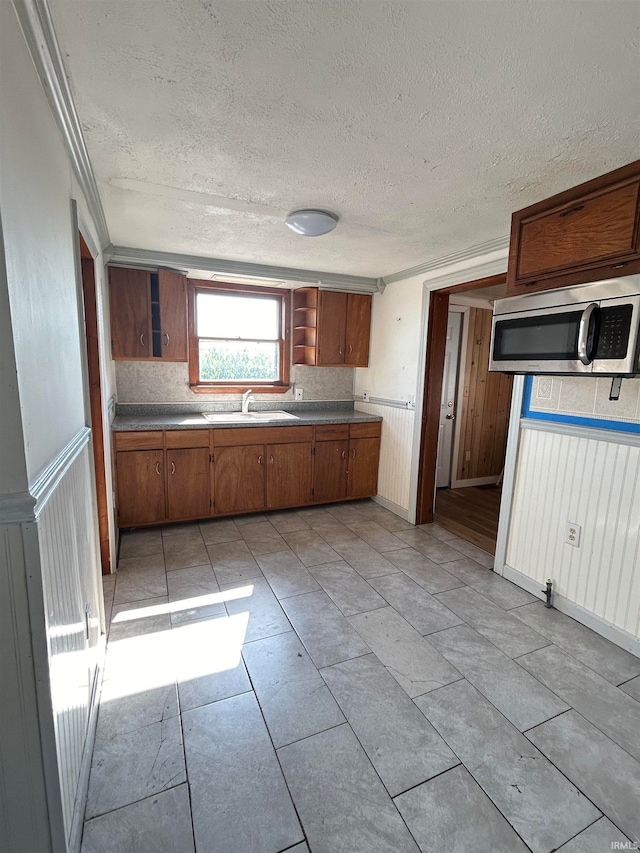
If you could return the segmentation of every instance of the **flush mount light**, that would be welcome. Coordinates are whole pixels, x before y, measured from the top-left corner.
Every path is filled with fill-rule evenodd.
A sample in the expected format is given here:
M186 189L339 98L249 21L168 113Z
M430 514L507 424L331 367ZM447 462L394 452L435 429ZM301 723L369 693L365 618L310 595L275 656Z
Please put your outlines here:
M292 212L286 219L285 223L293 232L299 235L312 237L327 234L335 228L338 220L336 216L326 211L311 209L305 209Z

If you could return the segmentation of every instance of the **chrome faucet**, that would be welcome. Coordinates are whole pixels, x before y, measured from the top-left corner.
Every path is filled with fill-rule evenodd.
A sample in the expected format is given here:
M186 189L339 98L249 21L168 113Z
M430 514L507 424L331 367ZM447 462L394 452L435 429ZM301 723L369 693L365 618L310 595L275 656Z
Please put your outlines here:
M252 393L252 389L248 389L242 396L242 405L241 410L243 414L249 413L249 405L251 402L255 402L255 398Z

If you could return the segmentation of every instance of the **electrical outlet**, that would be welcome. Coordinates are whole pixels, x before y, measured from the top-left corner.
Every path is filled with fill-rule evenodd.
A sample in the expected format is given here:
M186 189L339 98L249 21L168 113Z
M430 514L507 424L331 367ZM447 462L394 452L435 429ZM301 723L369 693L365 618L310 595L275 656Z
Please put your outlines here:
M363 396L363 401L366 402L369 400L369 391L365 390L363 393L362 398Z
M303 388L295 386L294 399L296 400L303 400Z
M576 547L580 547L581 531L581 526L573 522L567 522L566 535L566 543Z
M408 408L415 408L415 396L413 395L409 395L407 404Z

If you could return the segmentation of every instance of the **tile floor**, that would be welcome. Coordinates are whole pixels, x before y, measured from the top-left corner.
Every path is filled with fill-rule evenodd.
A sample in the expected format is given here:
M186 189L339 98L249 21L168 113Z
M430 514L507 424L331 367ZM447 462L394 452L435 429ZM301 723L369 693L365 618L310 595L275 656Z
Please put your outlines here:
M82 853L309 853L352 853L433 851L598 853L640 840L640 660L491 572L492 557L435 525L416 528L373 502L361 502L124 533L118 575L104 579L110 631L83 838Z

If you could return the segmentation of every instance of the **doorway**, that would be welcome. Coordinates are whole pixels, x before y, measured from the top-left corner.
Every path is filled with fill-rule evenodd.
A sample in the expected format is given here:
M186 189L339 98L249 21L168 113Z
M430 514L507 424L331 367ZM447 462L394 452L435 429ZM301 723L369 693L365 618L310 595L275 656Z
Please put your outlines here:
M501 494L501 477L504 464L513 378L488 371L491 325L491 300L505 296L506 275L498 275L431 292L428 328L416 524L434 522L490 553L495 553Z

